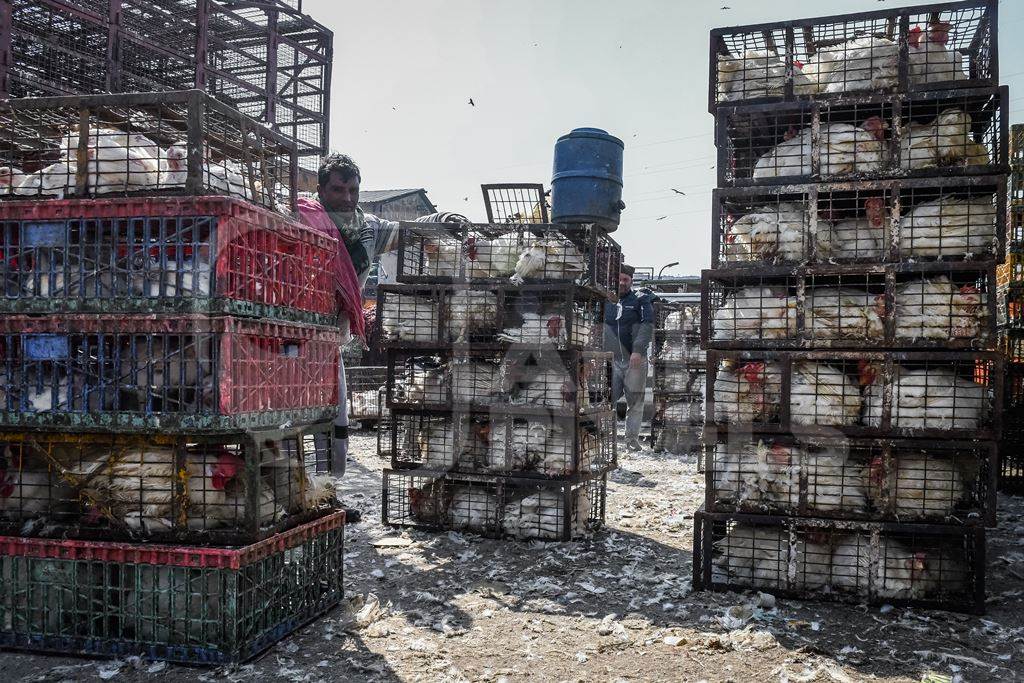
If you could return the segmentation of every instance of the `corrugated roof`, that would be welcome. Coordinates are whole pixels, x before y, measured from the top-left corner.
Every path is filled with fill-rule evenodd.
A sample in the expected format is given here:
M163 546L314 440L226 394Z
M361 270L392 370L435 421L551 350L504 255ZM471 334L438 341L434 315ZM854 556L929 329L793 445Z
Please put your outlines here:
M409 195L427 191L422 188L415 188L411 189L377 190L360 190L360 202L364 202L373 203L394 200Z

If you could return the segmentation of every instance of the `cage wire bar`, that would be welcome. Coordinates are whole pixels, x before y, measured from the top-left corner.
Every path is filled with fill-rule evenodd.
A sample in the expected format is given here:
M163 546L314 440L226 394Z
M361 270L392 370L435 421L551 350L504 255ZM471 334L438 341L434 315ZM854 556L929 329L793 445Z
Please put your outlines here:
M700 450L700 438L703 415L705 375L704 353L700 348L700 304L662 299L655 302L655 331L652 357L654 414L651 423L651 442L655 452L692 453Z
M0 93L5 97L31 97L53 95L191 89L204 90L228 105L268 125L297 143L302 165L311 170L328 149L330 111L329 104L333 50L333 33L300 11L294 3L276 2L243 5L215 0L95 0L72 5L62 0L4 0L0 9Z
M546 199L547 195L542 184L517 183L481 184L488 223L503 224L513 224L530 223L547 224L549 220L549 210Z

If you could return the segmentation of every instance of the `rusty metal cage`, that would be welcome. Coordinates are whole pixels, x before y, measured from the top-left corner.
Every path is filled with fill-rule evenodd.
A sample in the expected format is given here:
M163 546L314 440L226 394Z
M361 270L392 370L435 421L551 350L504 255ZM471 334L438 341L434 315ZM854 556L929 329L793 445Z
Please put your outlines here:
M718 183L719 187L781 185L807 182L918 177L945 177L952 172L965 175L990 175L1008 172L1007 90L1003 88L982 88L921 94L916 97L851 97L836 101L719 107L717 115Z
M289 212L294 205L296 186L296 148L293 142L198 90L184 91L9 99L0 108L0 197L7 199L178 194L195 195L212 194L242 198L268 208Z
M480 285L505 284L575 284L590 288L609 299L617 296L621 249L602 229L588 225L533 224L529 223L464 225L403 222L397 244L398 263L396 281L405 284L436 284L471 283Z
M910 522L920 521L996 525L996 442L950 441L884 440L753 435L746 437L738 435L710 445L707 451L707 481L705 509L714 512L737 512L859 520Z
M433 472L385 470L383 486L383 522L387 525L473 532L484 536L555 541L568 541L586 538L603 525L605 513L606 480L604 476L583 480L562 480L544 481L505 476L439 475Z
M0 19L0 45L4 46L0 72L0 91L4 96L23 97L195 89L204 90L224 104L266 124L296 143L303 167L313 169L327 150L333 33L287 2L274 2L248 6L215 0L87 0L73 6L59 0L13 0Z
M843 97L851 93L909 91L998 85L997 30L998 4L991 0L976 0L972 2L945 3L717 29L711 30L709 110L713 113L719 104L742 102L778 102L801 98Z
M1002 177L969 176L934 179L896 180L785 186L766 191L763 187L715 190L713 216L713 268L786 264L950 260L1002 261L1005 250L1006 185Z
M959 438L997 439L1000 433L1003 398L1003 359L997 352L887 352L861 351L757 351L709 352L706 413L708 426L727 432L792 433L825 436L841 434L852 437Z
M389 447L393 453L392 466L396 469L421 469L472 474L510 474L520 477L556 478L596 475L614 469L617 461L616 427L614 414L609 411L573 418L533 415L522 416L488 412L403 411L394 412Z
M387 366L346 366L345 372L348 408L350 419L360 421L374 421L380 419L382 407L380 403L382 397L386 395L383 391L387 378Z
M702 272L702 342L707 349L754 348L778 349L814 347L845 348L982 348L995 338L997 315L995 289L995 264L949 263L882 264L871 266L819 266L762 268L755 272L748 268L707 270Z
M190 543L239 544L255 542L324 514L337 505L334 479L313 474L330 470L330 423L305 428L251 433L244 436L202 437L149 437L20 433L0 434L0 532L13 535L69 537L102 540L147 540Z
M387 403L393 409L442 410L484 408L495 412L506 411L522 414L565 415L591 414L609 409L611 388L611 353L580 351L538 352L526 349L511 349L504 351L471 348L467 350L440 350L427 356L423 351L388 350Z
M505 224L515 224L532 223L545 224L549 223L549 212L543 184L515 183L504 183L502 184L485 184L481 186L483 193L488 223Z
M700 374L693 383L699 386L699 391L672 393L656 392L654 396L654 414L651 421L652 445L656 452L668 452L678 454L698 453L702 442L705 399L703 392L704 378Z
M983 613L985 608L985 530L983 526L854 522L840 522L835 520L705 512L701 510L695 515L694 588L718 591L752 589L767 591L781 596L861 603L898 605Z
M377 313L383 336L391 348L428 348L442 346L510 346L514 348L599 349L602 341L599 336L605 299L591 290L573 285L495 285L485 289L464 285L381 285L378 290Z

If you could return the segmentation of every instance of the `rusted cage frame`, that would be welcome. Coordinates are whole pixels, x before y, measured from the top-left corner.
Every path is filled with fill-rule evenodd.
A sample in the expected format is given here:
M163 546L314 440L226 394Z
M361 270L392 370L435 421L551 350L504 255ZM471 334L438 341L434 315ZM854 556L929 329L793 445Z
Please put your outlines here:
M484 200L488 223L508 223L510 219L515 219L514 224L529 223L549 224L549 215L544 188L543 184L525 183L499 183L497 184L482 184L481 188ZM499 207L520 206L525 210L526 206L517 201L529 193L536 193L536 200L530 209L532 213L517 212L511 216L504 210L505 220L501 220L499 213L495 210ZM521 192L523 194L509 199L505 193ZM536 217L536 208L540 208L540 216Z
M194 15L195 33L184 44L163 35L138 34L122 22L122 0L109 0L109 8L102 14L58 0L40 0L38 7L75 18L93 30L93 39L107 43L103 64L97 60L94 66L103 76L105 92L123 92L127 81L140 81L158 90L163 85L123 64L126 54L159 55L173 60L193 74L189 83L177 83L176 88L191 87L208 91L229 106L261 111L259 119L284 134L289 128L303 158L312 157L312 163L328 151L333 32L301 12L300 6L281 1L237 7L220 0L193 0L188 8ZM20 94L17 84L25 79L14 70L22 56L12 53L13 24L11 0L5 0L0 15L0 95ZM245 53L256 65L236 72L227 63L218 64L218 56L237 52ZM55 82L32 81L31 87L48 95L72 94ZM74 54L45 35L24 38L41 42L60 52ZM315 141L305 140L298 132L303 125L318 127ZM232 97L222 91L224 84L249 94L243 98ZM294 120L278 121L279 113L288 111ZM222 34L229 24L242 34ZM279 53L292 56L291 63L282 62ZM310 97L320 100L311 110L307 102ZM173 11L180 12L182 7L175 4Z
M545 538L540 540L556 541L571 541L580 537L573 536L572 517L574 497L576 493L594 488L598 499L591 501L588 518L584 524L589 534L603 527L606 509L607 486L606 475L600 474L594 476L545 480L517 476L501 475L440 474L430 470L399 470L385 469L382 488L382 523L386 526L408 527L425 530L442 530L450 528L451 524L437 523L405 522L393 519L388 515L393 496L389 484L390 478L422 478L439 484L444 490L461 484L493 488L496 500L496 517L493 528L472 531L484 537L501 538L510 537L503 529L506 496L517 491L555 491L561 498L562 528L557 538Z
M349 413L349 417L360 421L371 420L380 420L381 402L381 392L387 380L387 366L346 366L345 370L346 380L346 393ZM376 409L372 413L360 414L355 413L354 398L355 393L373 391L377 396L375 405Z
M786 263L782 261L753 260L747 261L728 261L723 258L722 231L720 227L724 225L723 204L727 202L775 195L806 194L808 201L809 224L804 243L804 258L799 262L788 262L794 265L804 265L815 261L817 225L819 220L818 201L820 196L837 192L882 192L895 198L887 207L886 221L890 236L889 243L884 246L884 258L872 259L856 259L857 261L888 262L912 261L916 263L932 260L946 263L957 260L967 260L960 257L923 257L916 255L901 256L900 246L900 219L903 208L900 201L900 193L905 190L947 189L952 190L991 186L995 189L996 205L994 236L995 250L970 259L973 263L1003 262L1007 252L1007 213L1008 199L1005 176L956 175L947 177L891 179L867 181L806 183L787 184L768 188L755 186L717 188L713 190L712 219L712 269L732 269L739 268L760 269Z
M922 92L911 98L904 95L848 95L833 101L802 101L777 104L760 104L721 106L716 109L715 142L717 153L717 184L719 188L749 187L772 188L780 186L820 182L841 182L845 180L882 180L890 178L932 178L949 176L950 167L938 166L907 170L900 167L900 126L893 129L882 145L883 165L878 171L820 176L821 149L820 128L823 123L822 109L852 107L866 109L877 107L887 111L885 121L904 121L904 109L923 106L948 100L952 103L966 99L977 102L988 99L982 110L991 116L984 119L972 116L972 130L983 130L985 124L998 115L999 128L991 134L995 149L986 148L990 155L989 164L954 167L957 176L1006 174L1010 171L1008 156L1009 125L1007 113L1009 98L1007 86L984 88ZM754 117L762 114L773 116L798 115L809 120L813 139L809 148L811 174L758 178L736 176L730 122L732 116ZM750 139L749 132L737 138Z
M391 469L398 471L412 470L438 474L507 477L545 481L581 481L605 474L618 468L618 454L616 418L610 407L603 411L596 411L572 417L558 416L538 416L534 411L527 414L504 410L493 411L485 407L442 409L397 409L391 412L389 432L378 436L379 454L388 454ZM489 417L507 421L536 417L551 420L551 424L572 423L572 451L569 472L549 475L533 470L515 470L475 469L463 465L462 458L452 458L457 461L454 466L446 468L433 467L425 463L402 459L399 444L399 423L404 418L436 419L445 421L453 425L453 450L459 452L464 445L465 436L457 427L463 419L483 420ZM582 469L579 433L589 424L598 430L597 438L602 442L598 447L598 452L607 450L607 460L592 463L589 469ZM603 427L612 427L607 433L601 431Z
M387 350L386 404L389 410L411 410L423 412L444 411L448 412L485 410L489 412L526 417L531 415L566 417L594 415L609 409L612 383L612 352L570 350L556 351L481 346L475 345L467 348L438 347L412 350L393 348ZM443 362L494 359L499 353L503 359L511 358L520 363L535 361L550 363L555 359L576 388L573 399L558 407L541 404L525 404L496 401L485 403L466 403L453 401L451 386L443 386L444 403L433 403L428 400L409 402L401 401L397 395L402 364L419 357L438 357ZM585 364L599 367L598 373L601 379L597 384L604 395L591 400L589 394L585 404L581 396L581 367Z
M567 350L600 350L603 341L594 335L595 326L603 325L603 303L607 300L590 288L574 284L525 284L518 286L506 282L484 287L475 283L437 284L393 284L379 285L376 301L376 318L388 349L429 350L441 348L464 349L486 349L535 348ZM515 303L533 296L548 306L557 306L549 315L561 315L565 323L565 342L540 341L512 342L495 339L519 317L514 310ZM432 330L417 325L417 333L429 334L430 340L415 341L387 338L383 328L387 301L393 297L417 297L437 303L437 321ZM466 340L451 340L450 328L452 318L449 303L453 294L490 291L496 300L494 324L488 327L494 332L470 334ZM576 313L588 311L594 315L593 320L578 321ZM577 342L580 338L588 340L584 345Z
M818 518L797 518L765 515L706 512L702 507L694 515L693 587L698 591L709 590L717 592L741 590L745 587L736 583L718 584L713 581L714 538L712 525L732 521L749 525L782 527L792 534L796 532L833 531L867 534L912 534L923 537L942 538L961 538L969 544L974 554L966 570L971 580L963 598L958 600L898 599L873 595L856 595L817 590L810 594L802 589L756 588L782 597L804 599L812 598L833 601L892 605L899 606L945 609L982 615L985 610L986 531L982 525L963 526L934 524L847 521ZM872 563L869 570L872 584L876 565Z
M739 34L761 33L767 47L777 52L785 67L783 94L779 96L766 96L736 100L745 103L777 103L809 98L849 97L850 92L831 94L798 95L794 93L794 67L798 31L803 35L805 45L812 44L813 30L817 25L885 20L888 29L898 36L897 82L891 90L902 92L915 92L955 88L995 86L999 84L998 36L998 2L994 0L967 0L962 2L939 3L784 21L718 28L710 30L708 111L713 114L720 108L732 103L718 102L718 56L728 50L725 43L728 36ZM911 15L930 14L936 19L943 11L984 9L984 14L971 41L971 51L976 52L982 48L987 32L988 68L990 75L986 78L971 77L966 80L943 81L930 84L916 84L909 81L908 36ZM777 31L782 31L783 43L780 51L773 35ZM976 64L972 54L971 67L973 72ZM868 90L856 90L851 93L872 92Z
M460 255L468 249L467 241L471 233L492 237L515 231L520 248L525 251L529 240L542 238L546 235L554 235L571 241L579 250L586 261L585 282L545 277L537 284L574 284L591 289L599 295L611 301L617 301L618 274L622 263L622 247L605 231L597 226L528 223L510 224L476 224L460 225L448 223L424 223L401 221L396 245L397 261L396 282L409 285L442 284L504 285L509 283L509 277L476 278L466 275L465 258L460 258L458 274L453 276L438 276L406 272L406 264L420 260L419 268L422 272L424 259L422 251L417 255L413 244L432 236L457 241ZM527 279L526 284L533 284Z
M960 352L954 351L883 351L863 349L859 350L743 351L709 351L706 388L705 423L710 435L717 431L716 440L735 432L741 436L757 433L782 435L797 434L804 438L826 438L841 435L846 437L874 439L910 438L928 440L940 446L944 439L970 437L979 440L998 440L1001 434L1004 403L1003 383L1005 376L1003 355L993 351ZM987 425L974 429L901 428L892 426L894 368L900 363L933 363L937 366L959 362L965 365L987 363L992 370L986 373L988 382L984 388L991 393L991 403ZM827 364L829 360L846 362L871 361L882 364L883 370L876 382L883 382L880 425L876 427L858 425L838 426L792 423L791 418L792 384L793 366L802 361L819 361ZM733 423L715 421L715 386L720 362L726 358L777 363L781 366L781 384L777 422Z
M737 514L747 512L734 504L720 503L716 494L717 487L715 461L714 447L722 445L742 446L763 442L767 445L778 444L800 448L865 448L879 451L886 471L899 459L894 453L902 449L927 450L929 455L948 456L958 451L986 453L975 459L979 469L973 492L982 494L974 497L975 507L961 511L954 511L945 519L927 518L908 520L902 523L947 523L967 525L980 524L991 528L997 525L997 507L998 441L958 440L824 436L806 436L802 433L766 434L755 429L744 435L710 427L703 432L703 441L708 447L706 468L704 511ZM881 510L854 512L845 507L839 510L808 509L809 490L806 468L812 467L817 454L804 452L799 459L799 489L797 506L775 505L770 512L754 513L785 517L816 518L857 521L900 522L899 513ZM973 459L971 455L961 455L957 461ZM850 469L857 468L860 464L849 464ZM831 484L837 487L845 485L845 475L842 484Z
M80 434L0 431L0 441L17 441L32 446L42 447L71 441L101 447L137 449L160 447L174 448L177 472L187 472L188 446L198 445L214 447L229 444L242 445L245 484L260 481L260 462L262 447L269 442L294 441L300 450L293 457L302 457L306 473L328 474L332 472L331 456L333 423L324 422L304 427L290 427L214 435L208 434L186 435ZM199 529L191 528L183 522L188 502L188 476L175 477L171 502L175 525L172 530L145 532L135 530L123 523L94 527L86 525L49 522L43 527L36 526L34 532L27 532L24 520L6 520L0 513L0 533L11 535L40 535L68 537L83 540L132 542L141 540L198 545L241 545L263 541L291 528L321 518L325 513L324 509L289 513L282 520L266 526L260 526L259 487L247 486L243 522L233 527ZM69 483L74 491L79 488L72 473L65 476L59 470L61 464L44 455L54 476ZM84 492L80 496L82 503L103 502L91 500ZM140 501L145 486L140 488Z
M998 304L996 292L996 265L959 261L884 264L814 265L788 267L734 268L707 269L702 271L701 349L712 350L831 348L836 349L914 349L937 348L976 349L985 348L995 342L998 316ZM982 277L986 282L984 316L979 322L978 337L959 340L936 340L918 339L902 342L896 338L896 290L899 276L920 276L924 278L943 274ZM818 277L858 277L875 277L884 282L884 298L883 335L881 339L843 338L828 339L814 336L806 323L806 280ZM713 321L715 312L710 291L713 284L728 280L768 286L772 280L795 281L795 334L787 338L768 339L754 338L727 340L713 338Z

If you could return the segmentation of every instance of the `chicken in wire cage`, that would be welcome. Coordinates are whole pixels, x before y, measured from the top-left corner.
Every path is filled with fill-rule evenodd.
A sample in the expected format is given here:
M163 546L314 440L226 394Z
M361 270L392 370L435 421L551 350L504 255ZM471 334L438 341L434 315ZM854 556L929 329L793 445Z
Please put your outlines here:
M890 419L892 429L907 429L978 430L991 419L991 403L990 388L987 384L979 383L975 364L963 362L952 366L938 362L924 362L911 365L894 365L891 374L892 403ZM864 423L869 426L882 427L884 383L883 376L887 372L876 362L861 360L859 370L860 383L864 386ZM981 380L988 381L987 373Z

